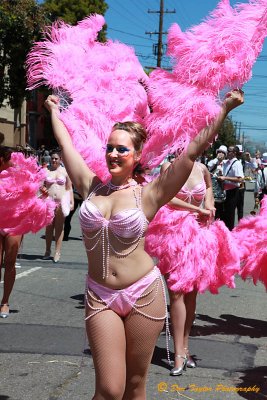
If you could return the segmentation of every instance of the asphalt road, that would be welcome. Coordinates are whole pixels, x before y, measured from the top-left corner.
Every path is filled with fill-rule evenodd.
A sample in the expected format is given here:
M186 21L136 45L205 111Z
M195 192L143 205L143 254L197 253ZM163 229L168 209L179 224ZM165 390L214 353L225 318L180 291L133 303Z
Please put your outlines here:
M76 213L74 217L70 240L63 243L61 263L56 264L42 260L45 247L42 230L35 235L25 235L20 257L21 268L17 270L17 278L10 302L11 306L11 315L6 320L0 319L0 400L89 400L94 394L94 373L91 355L85 337L83 317L84 313L83 296L86 271L86 256L83 247ZM193 327L190 342L191 352L196 358L198 367L187 371L179 378L170 377L166 351L166 338L164 332L159 338L150 369L147 390L147 399L208 399L224 400L241 399L256 400L267 399L267 322L266 291L263 285L254 286L251 281L244 282L237 278L236 289L221 288L219 295L204 294L198 296L196 323ZM246 191L245 212L249 213L253 207L253 195L251 191ZM253 187L250 183L248 190Z

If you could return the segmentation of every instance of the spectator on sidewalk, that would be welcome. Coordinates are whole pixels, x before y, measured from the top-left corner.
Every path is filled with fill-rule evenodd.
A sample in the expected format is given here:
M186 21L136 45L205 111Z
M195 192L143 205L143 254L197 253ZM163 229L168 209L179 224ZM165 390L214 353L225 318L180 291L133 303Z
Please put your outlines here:
M227 161L223 165L223 175L217 177L218 180L222 182L226 191L226 198L223 204L223 214L221 219L224 221L229 230L233 230L235 223L235 210L237 206L238 196L239 187L242 182L244 177L243 168L241 163L236 157L236 151L234 146L228 146L228 157Z
M65 218L64 228L64 232L63 241L67 241L69 240L69 236L71 229L71 220L75 212L79 206L81 206L83 200L82 198L75 188L73 187L74 206L74 208L70 211L69 215Z
M255 195L255 201L257 198L259 203L262 200L263 196L267 194L267 153L263 153L260 166L257 170L257 172L255 184L255 189L254 191Z
M216 157L208 162L208 169L211 174L212 183L214 199L215 203L215 219L223 219L223 203L225 199L225 193L223 187L223 183L216 178L223 174L223 164L227 156L227 148L225 145L221 145L216 151Z
M248 168L254 171L257 167L256 161L251 158L250 153L246 152L244 155L243 149L243 145L239 144L235 146L236 156L236 158L241 162L243 170L243 174L245 178L245 172ZM243 218L244 212L244 203L246 187L244 179L243 179L239 186L237 202L237 213L238 221Z

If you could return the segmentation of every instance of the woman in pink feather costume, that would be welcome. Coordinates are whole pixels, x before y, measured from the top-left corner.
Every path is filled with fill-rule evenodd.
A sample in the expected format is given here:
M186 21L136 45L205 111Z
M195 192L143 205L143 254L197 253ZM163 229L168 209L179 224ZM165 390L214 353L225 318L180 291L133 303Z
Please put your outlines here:
M261 208L259 214L255 216L249 216L241 219L237 226L233 229L232 234L238 246L241 262L241 269L240 274L243 279L247 279L252 278L255 285L258 281L263 282L267 291L267 250L266 243L267 221L267 196L264 196L261 202Z
M232 237L222 221L211 223L215 212L210 174L203 164L195 163L192 171L187 181L177 195L169 204L159 210L149 227L146 237L146 249L150 255L158 258L158 266L165 277L169 291L171 320L175 354L174 367L171 371L172 376L181 375L186 367L195 367L196 365L189 353L188 340L195 313L197 292L202 293L208 289L213 293L218 293L218 288L223 285L234 287L234 274L238 272L240 263L237 248L232 242ZM164 163L162 167L163 171L169 167L170 163Z
M2 270L3 264L5 267L4 277L3 294L0 307L0 318L7 318L9 315L9 299L14 285L16 273L15 263L22 238L22 235L13 235L9 233L4 229L0 229L0 279L1 281ZM11 155L12 151L10 149L0 146L0 180L2 172L11 166Z
M40 187L42 185L45 174L38 166L34 158L25 158L22 153L12 153L11 149L1 146L0 149L0 278L3 263L5 267L3 296L1 301L0 318L7 318L9 315L9 298L12 291L15 280L16 273L15 264L17 255L21 242L23 233L33 232L35 233L48 224L49 224L53 216L55 205L53 201L44 199L38 196Z
M61 148L65 166L73 184L84 199L80 209L80 221L83 233L83 237L88 259L88 272L85 295L87 333L96 373L96 385L94 399L146 399L146 379L155 344L164 324L166 316L166 300L160 272L144 249L144 235L149 223L161 207L172 199L188 178L197 156L201 154L215 135L229 111L243 103L242 91L232 91L225 100L218 115L211 125L204 128L190 144L182 156L178 159L159 177L142 187L133 179L135 170L140 160L146 133L142 126L134 122L116 123L109 136L106 146L106 162L112 178L109 182L104 182L89 169L80 154L76 151L66 128L59 116L58 98L52 95L48 97L45 104L51 115L52 124L56 139Z

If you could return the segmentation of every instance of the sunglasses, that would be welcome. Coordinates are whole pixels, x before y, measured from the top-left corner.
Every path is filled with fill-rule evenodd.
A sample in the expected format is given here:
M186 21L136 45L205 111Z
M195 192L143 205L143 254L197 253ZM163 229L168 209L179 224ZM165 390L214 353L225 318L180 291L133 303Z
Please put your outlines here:
M113 153L114 149L115 149L119 156L124 157L128 156L129 152L130 154L131 149L130 149L125 146L117 146L115 147L109 144L107 144L105 150L107 155Z

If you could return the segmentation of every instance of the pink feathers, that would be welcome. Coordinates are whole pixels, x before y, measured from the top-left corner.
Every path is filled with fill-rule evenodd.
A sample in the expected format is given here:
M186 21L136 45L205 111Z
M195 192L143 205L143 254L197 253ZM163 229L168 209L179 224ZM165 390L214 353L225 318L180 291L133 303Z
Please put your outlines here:
M247 4L240 4L233 8L229 5L229 0L222 0L217 7L205 21L183 33L178 25L174 24L169 30L168 39L168 55L173 59L173 73L165 72L159 69L150 74L149 89L149 99L154 112L147 116L145 122L150 134L150 138L145 148L146 152L143 156L143 163L155 166L170 152L185 148L190 140L208 123L217 115L220 101L219 92L225 89L241 88L243 84L249 80L251 76L252 67L261 50L264 39L267 34L267 0L251 1Z
M243 3L239 4L233 9L230 5L229 0L222 0L217 7L203 23L193 27L183 34L177 25L173 25L169 32L169 42L168 53L173 59L175 63L174 72L180 82L195 85L201 88L208 89L216 95L218 91L226 87L240 87L250 79L252 66L260 52L267 32L267 0L251 1L247 4Z
M242 267L240 274L243 279L252 278L255 285L259 280L264 284L267 290L267 248L266 243L267 221L267 196L264 196L260 212L256 217L250 216L242 219L237 226L232 232L232 234L237 243L239 251Z
M156 167L168 153L185 148L190 140L217 115L220 102L219 93L222 89L240 87L251 77L251 69L261 49L267 30L267 0L251 1L247 4L240 4L234 8L230 7L229 0L222 0L218 6L204 22L183 33L176 23L170 28L168 38L168 54L172 58L174 67L171 73L157 69L147 77L131 48L121 43L109 41L103 44L96 41L97 33L104 24L104 18L99 15L93 15L80 22L77 26L70 26L63 23L56 23L47 31L45 40L35 44L27 59L29 89L45 84L55 90L62 89L68 93L72 99L72 103L62 111L61 116L70 133L76 148L82 155L90 167L103 179L107 179L108 175L103 150L113 124L119 121L134 120L145 124L149 133L149 139L145 145L142 160L143 164ZM149 113L147 97L147 91L153 112Z
M62 23L53 25L47 35L47 39L43 42L37 43L29 54L27 63L29 88L37 87L44 83L53 89L63 88L69 94L72 99L71 105L61 113L61 117L69 131L76 149L80 152L87 163L99 177L105 180L109 176L105 161L105 154L103 148L115 122L130 120L141 121L148 112L146 91L144 85L148 78L135 55L133 49L121 43L109 41L105 43L95 41L97 33L104 23L103 16L94 15L81 22L76 26L72 27Z
M157 166L167 155L179 149L180 150L186 148L188 144L198 133L201 129L210 124L219 111L219 104L212 94L207 90L202 90L192 85L181 84L173 74L161 70L157 70L150 74L149 91L149 100L153 108L153 112L145 118L145 123L149 133L149 137L144 149L141 162L145 165L153 167Z
M11 159L13 166L1 172L0 177L0 229L5 229L6 232L13 234L22 234L31 232L35 233L50 223L54 216L54 210L56 205L52 200L39 197L39 190L46 175L44 170L40 170L34 158L25 158L22 153L12 153Z
M234 275L240 270L238 252L234 242L233 242L229 231L221 221L216 221L209 227L200 227L194 216L188 212L171 209L165 206L161 208L150 225L146 237L145 246L148 253L152 256L158 259L158 266L163 274L166 275L168 286L172 291L186 293L196 289L200 292L208 290L212 293L217 293L220 286L226 285L230 287L234 287Z

